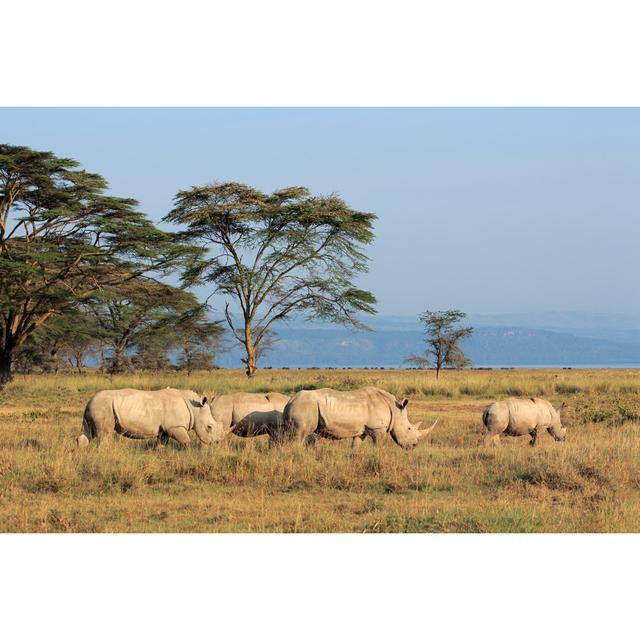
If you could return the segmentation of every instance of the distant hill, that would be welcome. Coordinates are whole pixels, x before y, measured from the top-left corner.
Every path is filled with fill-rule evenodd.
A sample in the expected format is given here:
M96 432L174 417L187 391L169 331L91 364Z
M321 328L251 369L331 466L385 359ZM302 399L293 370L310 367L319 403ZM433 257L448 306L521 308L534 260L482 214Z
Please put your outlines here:
M475 327L475 332L462 346L476 366L631 366L640 364L640 329L633 329L633 322L626 322L608 327L589 320L577 314L567 320L579 326L569 330L553 331L534 327L504 326L485 326L486 319L501 318L472 316L469 323ZM294 323L278 327L278 341L272 351L264 356L261 366L286 367L404 367L404 357L423 350L422 332L416 318L381 316L367 322L374 331L355 331L333 326ZM219 365L229 367L240 367L240 351L235 348L229 352L221 354L217 359ZM560 318L537 317L522 314L521 322L560 322ZM612 340L605 336L631 336L626 340Z
M608 340L621 343L640 344L640 317L620 314L568 312L542 312L538 313L479 315L471 315L469 319L471 324L477 327L486 326L495 327L500 326L530 328L570 334L577 336Z

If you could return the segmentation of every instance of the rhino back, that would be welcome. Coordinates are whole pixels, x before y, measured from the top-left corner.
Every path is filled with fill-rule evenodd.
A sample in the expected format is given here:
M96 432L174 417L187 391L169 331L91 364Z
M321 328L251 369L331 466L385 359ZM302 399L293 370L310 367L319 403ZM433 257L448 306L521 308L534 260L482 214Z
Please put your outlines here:
M152 392L125 389L113 392L112 401L113 411L117 421L117 429L130 437L144 438L153 437L158 433L161 423L160 417L162 410Z
M386 397L377 390L372 387L353 391L338 391L330 389L317 390L314 393L317 400L319 413L325 428L332 436L340 438L351 437L364 433L365 428L377 430L389 428L391 418L391 413Z
M242 392L233 395L233 425L242 420L248 415L252 413L261 412L267 413L273 410L273 406L265 394L255 393L248 393Z
M543 427L547 427L551 425L553 421L556 411L552 404L548 400L541 398L534 398L535 402L538 407L539 414L538 415L538 422L539 426Z
M484 409L483 416L483 423L488 433L495 435L502 433L514 436L527 434L535 427L536 421L537 409L531 400L525 400L518 398L510 398L506 400L493 402Z
M201 408L201 396L190 390L181 390L168 388L157 391L150 392L154 397L152 402L153 406L149 410L152 420L156 421L161 426L166 428L179 427L183 427L188 430L194 427L194 415L195 411Z
M539 398L514 398L507 401L509 406L510 414L510 428L519 433L528 433L537 427L545 428L551 424L553 408L547 400Z
M242 420L249 414L260 412L266 414L274 410L274 407L265 394L253 393L239 392L232 394L225 394L215 397L211 404L211 413L216 420L222 423L224 428L229 429Z
M275 392L270 392L266 394L266 396L275 411L283 412L286 405L291 397L281 393Z

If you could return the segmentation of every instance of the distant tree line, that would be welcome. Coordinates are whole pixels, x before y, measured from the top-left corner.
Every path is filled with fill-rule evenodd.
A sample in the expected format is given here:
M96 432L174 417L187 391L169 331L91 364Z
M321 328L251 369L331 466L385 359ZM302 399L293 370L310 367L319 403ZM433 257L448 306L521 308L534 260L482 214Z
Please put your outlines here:
M239 183L213 184L178 192L173 209L163 220L181 226L174 234L158 228L139 210L137 200L109 195L104 177L81 169L77 161L26 147L0 144L0 389L11 380L12 372L53 371L70 366L80 373L91 359L97 361L101 369L111 375L134 369L159 370L174 367L187 372L214 367L214 358L223 346L226 322L230 338L243 346L246 374L254 375L260 358L274 342L273 325L294 315L364 327L356 315L374 313L375 297L351 284L354 276L368 269L364 248L372 241L374 214L352 210L339 196L316 197L300 186L266 194ZM208 287L211 295L224 296L224 321L210 321L208 303L201 303L188 289L198 285ZM180 281L180 288L162 282L169 274Z

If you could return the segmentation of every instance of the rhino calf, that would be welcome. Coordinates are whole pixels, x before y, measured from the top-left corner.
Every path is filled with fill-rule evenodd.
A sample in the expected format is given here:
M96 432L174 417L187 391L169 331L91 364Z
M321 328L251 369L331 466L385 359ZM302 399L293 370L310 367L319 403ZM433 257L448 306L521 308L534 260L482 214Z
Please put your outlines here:
M483 422L485 429L484 445L500 445L499 437L503 433L510 436L530 435L531 439L529 444L535 447L538 435L545 430L557 441L565 441L567 428L561 425L561 413L564 407L564 402L559 408L554 408L549 401L539 398L510 398L506 400L495 402L486 407L483 413Z
M92 438L97 438L98 443L115 433L134 439L148 439L157 438L162 441L172 439L183 445L190 444L189 431L194 430L201 442L206 445L218 442L224 438L225 432L221 424L213 418L207 400L192 391L167 388L156 391L144 391L132 389L104 390L97 393L87 403L83 418L83 432L77 439L78 447L86 446Z

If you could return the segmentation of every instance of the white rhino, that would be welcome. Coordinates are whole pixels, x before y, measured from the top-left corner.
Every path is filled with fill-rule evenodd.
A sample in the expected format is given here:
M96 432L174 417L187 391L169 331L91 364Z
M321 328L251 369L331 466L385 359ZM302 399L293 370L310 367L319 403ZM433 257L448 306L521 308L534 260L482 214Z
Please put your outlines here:
M221 441L225 437L225 432L221 424L213 418L207 400L192 391L167 388L155 391L146 391L131 389L105 390L98 392L90 399L85 408L83 420L83 432L77 439L78 446L86 446L92 438L96 437L99 443L115 432L127 437L137 439L148 439L157 438L161 441L166 441L170 438L185 446L190 443L189 431L194 430L202 443L208 445Z
M557 441L565 441L567 428L561 425L561 413L565 405L554 408L549 401L539 398L510 398L506 400L495 402L486 407L483 414L483 421L485 428L485 444L500 445L499 436L503 433L510 436L530 435L531 439L529 444L535 447L539 433L545 430Z
M217 396L211 402L211 412L214 418L221 423L224 429L239 437L252 437L266 434L273 438L274 431L282 426L282 412L290 397L277 392L261 393L250 393L240 392Z
M406 449L415 447L421 439L431 432L437 422L427 429L419 430L420 423L413 425L409 422L407 414L408 399L398 402L394 396L383 390L371 387L343 392L327 388L316 390L303 390L294 395L284 409L285 439L306 442L312 441L314 436L332 439L351 439L354 444L368 435L379 445L388 431L397 445Z

